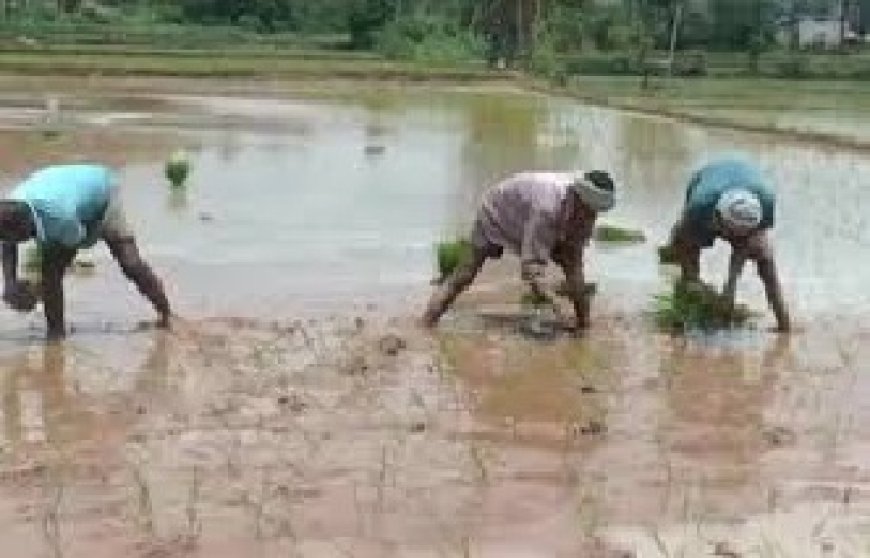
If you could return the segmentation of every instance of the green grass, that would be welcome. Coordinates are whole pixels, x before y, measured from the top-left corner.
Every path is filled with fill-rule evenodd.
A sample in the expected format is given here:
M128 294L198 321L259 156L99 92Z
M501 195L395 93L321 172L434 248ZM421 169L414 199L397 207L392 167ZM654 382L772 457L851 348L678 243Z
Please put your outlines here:
M320 60L379 60L384 58L375 52L286 47L266 44L262 45L257 44L221 45L215 48L207 48L203 45L187 48L182 47L174 48L156 45L96 44L65 44L61 45L49 44L32 47L23 47L16 44L0 44L0 53L8 55L36 56L43 55L62 55L85 56L89 55L131 57L167 57L200 59L217 57L224 58Z
M130 22L101 23L68 21L43 22L33 21L4 21L0 29L0 44L19 46L70 45L145 45L174 48L219 47L229 45L263 45L286 48L335 49L347 48L351 38L345 34L309 34L287 33L263 34L236 26L204 26L189 24L159 24L151 22L136 23ZM26 37L36 45L22 45L18 37Z
M756 69L751 65L749 55L744 52L721 52L677 51L674 66L674 76L684 75L722 77L840 79L864 79L870 76L870 52L833 53L791 52L780 50L774 50L761 55ZM601 52L589 51L585 52L561 54L557 58L562 73L567 76L586 75L615 76L626 75L641 76L643 68L635 53L628 51ZM647 59L647 67L653 77L667 75L668 52L658 51L650 54Z
M183 187L188 177L190 170L190 163L186 153L182 150L176 150L170 157L165 166L165 174L172 188L179 188Z
M794 141L826 144L847 149L865 149L870 146L870 134L860 133L860 124L870 113L870 89L865 81L792 80L761 78L654 78L648 90L641 89L641 78L621 76L582 76L570 80L565 87L554 88L558 92L592 104L668 117L698 125L722 127L745 132L771 134ZM531 83L528 87L545 92L555 91L550 84Z
M738 78L688 78L654 79L649 90L641 90L639 77L614 77L586 76L574 80L572 89L580 93L625 106L675 108L683 110L715 108L719 109L808 110L847 108L870 109L870 89L865 81L790 80L746 77Z
M683 332L693 330L701 330L708 331L744 326L754 315L746 306L737 304L732 308L713 286L698 283L690 284L677 280L670 292L655 296L654 312L657 324L663 330L673 332Z
M42 266L43 252L39 245L35 243L28 243L21 252L21 265L24 276L29 280L36 283L40 283L42 272ZM96 269L95 261L79 253L70 266L69 271L77 276L85 277L93 275Z
M124 56L104 52L86 53L54 52L0 52L0 73L35 75L122 76L135 75L150 76L224 77L389 79L469 81L502 80L509 75L487 71L480 63L444 66L434 66L422 63L389 61L371 57L365 58L354 57L334 59L321 57L267 56L238 53L231 56L192 56L188 53L147 54Z
M539 294L530 291L523 294L520 299L521 306L527 307L538 308L553 304L553 301L545 295Z
M25 273L30 276L37 276L41 274L42 258L42 251L38 244L34 243L32 244L28 244L22 251L22 268Z
M599 224L595 229L593 237L596 241L612 243L642 243L646 241L646 235L640 230L625 228L607 224Z

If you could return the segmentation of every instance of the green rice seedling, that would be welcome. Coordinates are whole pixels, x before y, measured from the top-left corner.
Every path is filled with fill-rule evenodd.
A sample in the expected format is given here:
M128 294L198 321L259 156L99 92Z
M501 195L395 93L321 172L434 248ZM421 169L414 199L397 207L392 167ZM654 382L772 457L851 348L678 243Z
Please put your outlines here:
M180 149L173 152L166 164L165 173L168 180L173 188L180 188L184 186L190 173L190 162L186 152Z
M539 308L554 304L553 301L546 295L529 291L521 295L520 302L521 306L528 308Z
M658 256L660 264L666 265L671 264L677 264L678 262L677 254L672 246L667 245L665 246L660 246L657 248Z
M43 255L40 246L34 243L27 246L26 247L23 252L22 263L22 268L25 274L29 276L39 276L41 272Z
M641 230L625 228L607 224L601 224L595 227L593 236L595 240L599 242L618 243L642 243L646 241L646 235Z
M755 315L744 305L736 304L732 307L724 297L712 286L700 283L676 281L671 292L655 296L655 307L654 311L657 324L661 329L669 331L706 330L725 329L744 325Z
M437 243L435 247L437 268L439 275L435 282L440 284L447 279L456 269L460 264L465 262L472 257L472 244L468 239L460 238L452 241L444 241Z
M41 279L43 255L42 248L35 243L27 246L23 252L22 263L23 274L32 282L38 283ZM87 257L83 257L79 255L74 260L70 266L70 271L77 276L90 276L94 274L96 267L95 261Z

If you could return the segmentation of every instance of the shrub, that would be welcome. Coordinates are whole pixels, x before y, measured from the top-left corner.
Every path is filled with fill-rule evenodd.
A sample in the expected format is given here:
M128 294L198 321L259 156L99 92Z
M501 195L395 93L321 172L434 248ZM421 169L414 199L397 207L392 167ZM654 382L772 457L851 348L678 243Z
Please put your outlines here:
M778 64L777 72L780 77L793 78L807 77L809 70L809 60L805 55L799 54L793 54L780 61Z
M377 49L388 58L419 61L434 63L445 63L466 61L483 58L486 50L486 45L481 37L471 32L461 29L441 18L427 17L410 17L386 24L377 39Z

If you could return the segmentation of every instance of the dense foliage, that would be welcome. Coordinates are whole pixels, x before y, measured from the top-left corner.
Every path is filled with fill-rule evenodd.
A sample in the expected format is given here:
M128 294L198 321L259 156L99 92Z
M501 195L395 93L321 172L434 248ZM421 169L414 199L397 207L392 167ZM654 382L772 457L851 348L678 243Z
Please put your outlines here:
M669 49L673 39L677 49L744 51L756 57L774 45L779 23L799 15L832 15L831 2L824 0L579 0L30 0L0 0L0 13L7 25L16 20L71 21L86 23L112 23L163 24L232 27L258 33L334 34L344 37L346 47L362 50L379 50L390 57L429 60L487 57L491 62L509 65L525 59L552 71L554 53L621 52L641 61L649 51ZM870 14L870 0L848 0L850 5L866 4L866 13Z

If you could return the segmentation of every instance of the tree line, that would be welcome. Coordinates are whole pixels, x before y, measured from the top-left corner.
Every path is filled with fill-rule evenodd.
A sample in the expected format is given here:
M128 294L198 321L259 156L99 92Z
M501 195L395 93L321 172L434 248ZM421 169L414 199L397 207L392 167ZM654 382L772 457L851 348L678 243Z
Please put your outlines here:
M679 49L761 51L776 40L777 22L796 14L824 15L855 5L870 7L870 0L99 0L0 0L0 13L10 17L17 13L38 14L49 17L135 18L163 23L240 26L262 33L327 33L346 34L353 49L383 49L389 54L423 57L436 56L488 55L492 58L510 59L533 54L536 49L549 48L565 53L585 50L612 51L632 49L666 49L672 45Z

